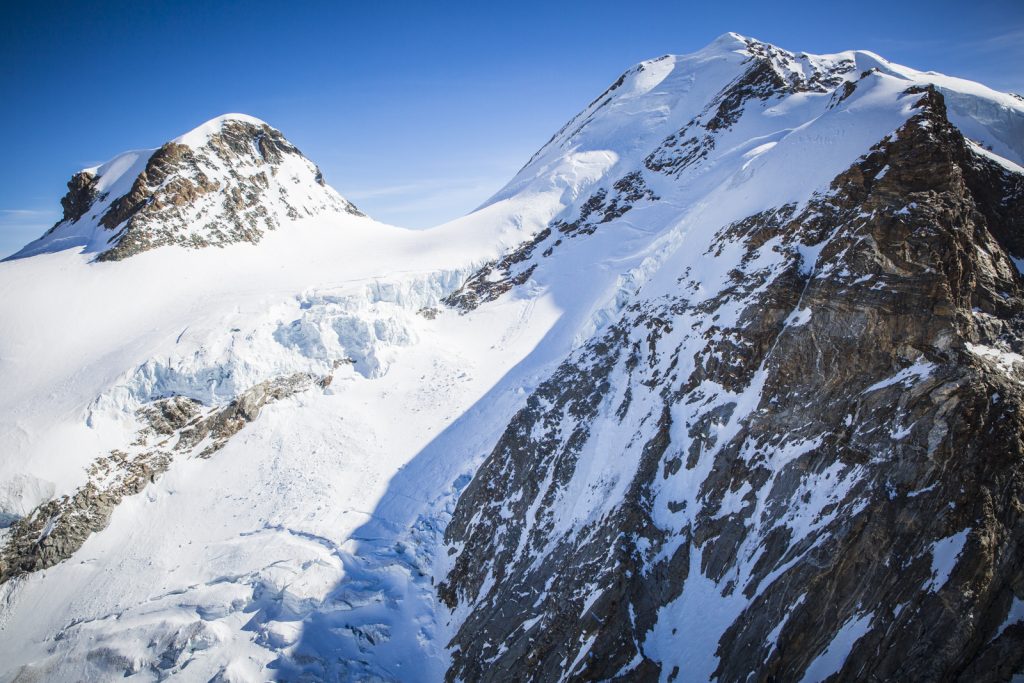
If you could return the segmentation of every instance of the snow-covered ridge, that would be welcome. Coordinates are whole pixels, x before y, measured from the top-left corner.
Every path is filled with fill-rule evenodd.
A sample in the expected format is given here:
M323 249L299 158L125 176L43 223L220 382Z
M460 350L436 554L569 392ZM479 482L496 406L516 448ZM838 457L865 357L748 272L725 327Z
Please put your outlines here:
M222 133L226 124L233 123L241 123L258 128L271 127L265 121L246 114L234 113L228 113L206 121L190 131L172 140L171 143L184 144L197 149L209 143L214 136Z
M775 119L775 133L811 124L842 96L846 84L854 84L872 72L889 78L893 92L917 85L934 85L947 97L951 121L967 135L1017 164L1024 162L1024 101L974 82L894 64L871 51L853 50L821 55L789 51L739 34L727 32L696 53L664 56L643 62L626 71L612 86L562 128L507 185L486 202L485 206L510 196L551 186L564 188L569 201L580 196L603 176L624 174L661 142L704 114L708 119L722 101L715 101L757 64L766 64L780 79L778 90L770 97L787 101L764 112ZM597 175L566 170L577 164L586 167L593 158L606 159Z

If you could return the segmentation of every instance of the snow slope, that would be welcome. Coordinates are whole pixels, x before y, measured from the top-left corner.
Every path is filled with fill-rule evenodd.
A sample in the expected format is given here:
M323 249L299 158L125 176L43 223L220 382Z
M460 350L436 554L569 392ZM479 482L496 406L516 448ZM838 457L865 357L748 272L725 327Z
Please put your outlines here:
M13 520L86 484L89 465L112 450L127 448L142 425L137 410L167 396L184 396L208 407L223 407L258 383L300 372L334 379L268 406L211 458L181 457L162 476L116 507L106 528L92 535L68 560L0 585L0 679L108 679L259 680L307 675L360 680L441 680L451 660L446 646L465 614L450 615L432 588L449 567L434 551L460 492L530 394L570 352L598 336L640 292L649 298L674 290L684 269L708 300L725 288L743 250L701 256L721 227L788 202L802 207L872 146L895 132L916 110L909 88L933 83L946 98L952 122L981 147L1007 164L1024 165L1024 102L974 83L899 67L867 51L797 56L729 33L693 55L663 57L635 66L553 137L501 191L470 215L424 232L395 228L334 206L300 218L275 212L284 229L269 231L256 244L232 243L217 249L155 248L112 263L95 261L110 235L89 218L72 222L0 265L0 376L6 389L0 397L0 519ZM649 193L629 201L629 210L585 230L546 237L550 258L535 253L512 269L535 266L511 291L464 311L443 302L474 275L559 222L586 225L585 208L594 197L626 196L615 184L638 172ZM124 153L96 169L99 215L131 187L155 150ZM735 112L719 95L743 76L754 53L763 54L788 88L748 96ZM172 142L201 149L227 120L263 125L259 120L234 114L202 125ZM862 624L855 621L814 670L825 671ZM650 637L654 648L671 648L667 620ZM698 583L672 609L702 598Z

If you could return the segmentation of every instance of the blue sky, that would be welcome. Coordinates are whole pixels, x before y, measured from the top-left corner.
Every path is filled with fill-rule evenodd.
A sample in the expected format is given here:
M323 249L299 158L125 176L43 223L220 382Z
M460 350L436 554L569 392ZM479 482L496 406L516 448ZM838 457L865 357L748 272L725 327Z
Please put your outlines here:
M4 163L0 169L0 255L8 254L49 227L60 215L59 200L72 173L128 149L154 147L219 114L239 111L263 118L279 129L322 168L329 183L378 220L423 228L468 212L502 186L550 135L633 63L665 53L689 53L730 29L795 51L830 52L853 48L870 49L896 62L978 80L998 89L1024 92L1024 4L1021 0L902 2L657 2L644 0L568 2L168 2L96 2L5 3L0 28L0 127L5 133Z

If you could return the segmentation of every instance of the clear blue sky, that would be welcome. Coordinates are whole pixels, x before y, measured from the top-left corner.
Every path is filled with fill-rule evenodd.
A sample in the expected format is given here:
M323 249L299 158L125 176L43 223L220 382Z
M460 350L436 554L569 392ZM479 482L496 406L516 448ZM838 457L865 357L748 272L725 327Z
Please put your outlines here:
M70 174L128 149L157 146L209 118L227 112L245 112L269 121L321 166L329 183L373 216L400 225L423 227L466 213L502 186L550 135L633 63L662 54L692 52L729 29L797 51L830 52L854 48L870 49L900 63L982 81L998 89L1024 92L1024 0L804 2L660 2L641 0L566 2L190 2L8 2L0 15L0 127L6 139L0 177L0 256L36 237L60 216L59 202Z

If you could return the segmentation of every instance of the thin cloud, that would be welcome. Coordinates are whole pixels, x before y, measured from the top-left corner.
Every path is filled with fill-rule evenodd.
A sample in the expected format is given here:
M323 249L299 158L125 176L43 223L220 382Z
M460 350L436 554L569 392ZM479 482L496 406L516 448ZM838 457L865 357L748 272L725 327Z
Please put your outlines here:
M450 179L435 179L416 181L408 183L360 189L346 189L342 191L345 196L353 200L414 195L425 193L438 193L471 189L481 186L480 178L452 178Z
M56 211L50 210L24 209L0 209L0 214L7 216L19 216L23 217L38 216L45 216L56 215Z
M982 50L990 50L995 51L1008 50L1019 51L1024 43L1024 27L984 38L968 41L962 45L971 49Z
M24 242L26 237L33 235L51 227L60 217L60 212L34 209L0 209L0 231L6 239L0 239L0 242L12 240ZM4 244L0 250L0 252L9 250L11 244Z
M948 41L941 41L930 39L912 39L892 38L878 37L873 39L874 44L890 49L901 49L914 50L935 48L948 45Z
M344 195L375 219L396 225L420 229L440 224L467 214L501 187L507 179L502 178L477 177L473 178L454 178L426 180L351 191L343 191Z
M13 254L26 244L40 236L54 224L60 217L60 211L32 209L0 209L0 259Z
M1019 51L1024 43L1024 28L1017 28L992 35L972 37L957 41L928 39L876 38L874 42L878 45L891 49L908 50L941 50L953 53L1010 51L1015 52Z

